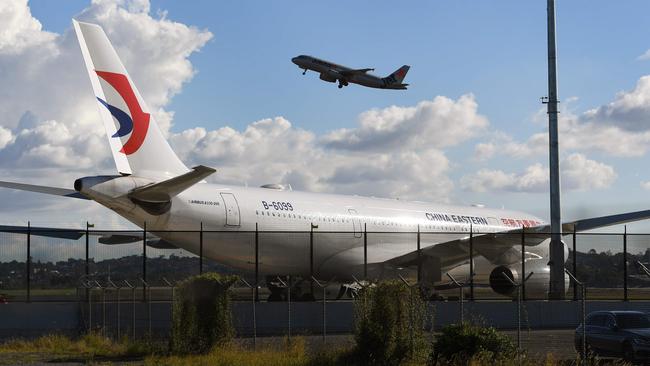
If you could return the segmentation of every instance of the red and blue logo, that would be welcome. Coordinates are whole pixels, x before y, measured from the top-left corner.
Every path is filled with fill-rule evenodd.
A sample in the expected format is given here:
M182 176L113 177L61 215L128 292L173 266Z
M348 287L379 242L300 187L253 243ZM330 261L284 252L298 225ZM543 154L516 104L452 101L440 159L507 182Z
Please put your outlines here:
M128 113L110 104L98 97L99 102L105 106L111 114L119 123L119 128L113 136L119 138L131 134L127 141L123 145L121 152L127 155L132 154L138 150L144 141L148 130L150 118L150 114L143 112L135 94L126 76L122 74L96 70L97 75L110 84L119 94L123 99L129 109Z

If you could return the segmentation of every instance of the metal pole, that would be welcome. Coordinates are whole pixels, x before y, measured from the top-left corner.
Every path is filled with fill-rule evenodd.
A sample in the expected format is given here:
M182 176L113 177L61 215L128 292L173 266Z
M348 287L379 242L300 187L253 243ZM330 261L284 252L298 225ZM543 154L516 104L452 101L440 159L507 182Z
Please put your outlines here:
M89 229L90 225L87 221L86 223L85 238L85 275L88 276L89 274Z
M89 318L88 333L89 335L92 331L92 310L93 312L92 305L92 287L90 287L90 282L87 287L89 291L88 294L88 308Z
M203 272L203 225L201 221L200 225L200 229L199 254L199 274L202 274Z
M519 352L521 352L521 310L522 292L522 288L524 281L522 281L518 287L517 285L517 290L518 294L517 299L517 338L518 358L519 356ZM524 273L526 272L521 272Z
M474 301L475 297L474 296L474 273L473 250L473 226L470 222L469 250L469 274L470 296L470 301Z
M367 226L365 222L364 225L364 280L367 280Z
M120 287L117 287L116 291L117 299L117 337L118 341L120 339L121 331L121 326L120 303Z
M259 300L259 240L258 223L256 223L255 226L255 254L254 252L255 258L255 289L254 298L257 303Z
M326 286L323 286L322 291L323 289L323 302L322 309L323 327L323 342L325 345L326 341Z
M85 277L89 276L89 228L90 226L87 220L86 224L85 239ZM87 297L89 296L88 289L86 288L85 292Z
M420 226L418 223L417 228L417 278L418 284L421 280L421 272L422 268L421 259L421 239Z
M521 272L522 276L526 273L525 262L525 228L526 227L522 226L521 243ZM520 289L521 300L525 299L525 281L522 281L521 284L521 291Z
M623 301L628 301L627 284L627 225L624 226L623 239Z
M291 292L292 282L292 278L289 274L288 279L287 296L288 302L287 300L288 316L288 335L289 341L291 338Z
M558 102L556 41L555 0L547 0L547 28L548 58L548 92L547 109L549 120L549 157L550 179L550 218L551 228L550 261L551 265L549 299L563 299L565 294L564 273L564 245L561 240L562 238L560 192L559 155L558 118Z
M581 362L584 366L586 363L586 356L587 352L586 347L586 284L577 280L577 278L569 271L565 268L565 272L570 278L574 282L574 286L580 286L582 291L581 290L582 296L581 302L582 312L582 337L581 341L582 345L581 354Z
M574 225L572 236L574 237L572 238L573 244L573 253L572 262L573 272L577 277L577 236L576 231ZM574 283L573 289L574 297L574 301L576 301L578 297L578 290L577 285L576 287Z
M26 291L27 289L26 298L26 302L31 302L31 225L28 220L27 233L27 247L26 270Z
M313 227L310 223L310 238L309 236L310 249L310 293L313 298L314 290L314 284L313 280L314 276L314 252L313 231Z
M146 251L147 247L146 244L146 235L147 231L146 226L146 220L143 225L143 231L142 252L142 280L146 282L147 278L146 263L147 256ZM146 286L143 286L143 301L146 301Z

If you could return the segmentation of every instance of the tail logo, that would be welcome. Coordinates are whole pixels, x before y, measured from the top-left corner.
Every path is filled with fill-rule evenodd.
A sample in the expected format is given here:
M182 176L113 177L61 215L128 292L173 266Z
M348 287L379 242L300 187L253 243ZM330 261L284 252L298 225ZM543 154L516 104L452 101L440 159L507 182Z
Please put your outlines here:
M135 153L141 146L144 141L148 130L150 118L150 114L143 112L135 94L126 76L121 74L96 70L97 75L110 84L119 94L123 99L129 110L128 114L124 111L110 104L98 97L99 102L106 107L114 118L119 122L120 126L118 130L112 137L119 138L131 134L120 151L127 155Z

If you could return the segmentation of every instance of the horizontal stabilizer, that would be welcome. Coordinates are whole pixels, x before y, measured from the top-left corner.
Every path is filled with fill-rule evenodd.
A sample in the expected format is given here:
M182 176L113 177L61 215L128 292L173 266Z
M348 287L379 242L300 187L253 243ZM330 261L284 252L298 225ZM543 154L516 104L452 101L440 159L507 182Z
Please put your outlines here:
M63 229L40 227L12 226L0 225L0 232L12 233L21 234L28 234L37 236L66 239L76 240L80 238L84 235L84 231L71 229Z
M106 235L99 238L98 242L105 245L117 245L137 243L142 243L142 235L135 234L116 234ZM164 240L148 235L147 237L146 244L147 246L158 249L177 249L178 247Z
M89 200L89 198L85 197L75 190L60 188L44 186L10 182L0 181L0 187L2 187L19 190L28 191L46 194L68 197Z
M137 188L129 193L130 198L141 202L156 203L162 203L169 202L171 198L199 182L208 176L216 172L215 169L200 165L194 168L189 172L161 182Z
M130 234L112 234L101 236L98 240L99 243L107 245L116 245L133 243L142 241L142 235Z

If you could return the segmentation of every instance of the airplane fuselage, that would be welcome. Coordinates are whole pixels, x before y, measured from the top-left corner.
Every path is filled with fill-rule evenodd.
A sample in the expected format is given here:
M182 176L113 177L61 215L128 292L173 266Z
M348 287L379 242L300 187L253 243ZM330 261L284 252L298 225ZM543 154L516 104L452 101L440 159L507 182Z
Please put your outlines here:
M499 232L524 227L534 227L542 224L542 220L532 215L514 211L458 206L344 195L312 193L264 188L253 188L202 183L194 186L173 198L170 209L161 215L152 215L125 197L131 186L145 184L132 177L101 178L81 178L89 182L79 186L80 192L121 215L140 227L144 227L145 220L148 232L195 254L199 253L199 228L203 227L203 253L206 257L245 272L253 272L255 260L255 230L259 231L259 269L262 274L287 274L308 276L311 272L310 249L310 231L313 231L313 271L324 278L334 276L343 279L362 276L364 260L364 232L367 233L367 261L375 278L396 271L382 263L392 258L414 251L417 245L416 232L421 231L421 248L469 236L470 229L474 234ZM452 268L468 260L464 254L462 258L445 258L446 268Z

